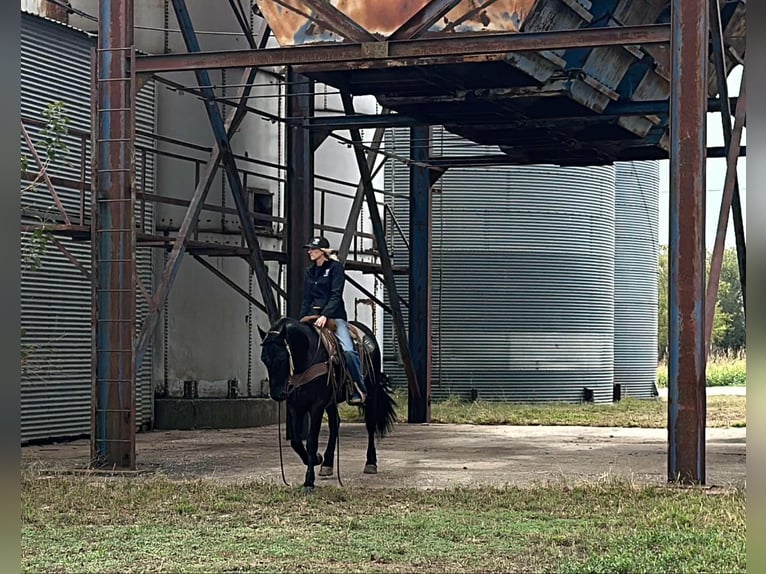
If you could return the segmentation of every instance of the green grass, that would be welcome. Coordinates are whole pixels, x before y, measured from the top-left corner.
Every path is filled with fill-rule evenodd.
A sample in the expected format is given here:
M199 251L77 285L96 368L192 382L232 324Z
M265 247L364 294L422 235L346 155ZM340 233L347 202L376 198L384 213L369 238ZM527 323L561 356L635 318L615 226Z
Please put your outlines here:
M706 368L706 384L708 387L719 386L741 386L746 384L746 359L744 355L735 355L731 356L723 355L717 355L711 357L708 361ZM657 370L657 383L658 387L664 388L668 386L668 368L667 363L662 363Z
M696 488L638 487L618 480L586 485L550 484L528 489L510 488L453 489L436 491L410 489L366 491L322 485L311 497L285 487L262 484L225 485L211 481L172 481L164 477L124 478L72 477L28 471L22 478L22 568L24 572L475 572L730 572L745 572L745 493L741 490L710 491Z
M557 403L537 404L519 404L479 401L469 402L456 399L434 402L432 406L432 423L495 425L533 425L619 427L668 428L667 402L663 400L643 400L627 398L615 404L594 404L590 403L574 404ZM714 428L746 427L746 396L714 395L707 397L706 426ZM358 422L363 420L356 408L344 404L341 408L341 420ZM400 416L406 416L407 397L402 392L396 395Z

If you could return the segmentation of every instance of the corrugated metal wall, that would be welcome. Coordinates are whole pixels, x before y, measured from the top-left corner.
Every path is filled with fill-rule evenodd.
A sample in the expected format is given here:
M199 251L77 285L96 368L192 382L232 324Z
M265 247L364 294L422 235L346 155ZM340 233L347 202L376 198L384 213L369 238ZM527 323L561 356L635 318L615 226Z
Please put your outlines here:
M22 264L21 297L22 342L27 358L21 382L21 442L90 434L91 409L91 285L77 268L53 245L48 245L37 269ZM22 12L21 25L21 116L40 119L48 103L62 100L71 128L90 134L91 119L91 49L95 44L95 40L80 31ZM61 221L46 186L42 184L22 196L22 221L56 223ZM65 157L52 163L48 171L51 176L80 181L81 137L64 138L69 150ZM137 427L151 425L153 404L150 379L151 363L145 360L137 384ZM139 93L137 127L154 132L154 86L150 82ZM79 189L56 184L56 190L74 224L79 223L81 195ZM91 267L90 243L65 238L60 240L89 271ZM137 262L139 274L148 290L153 286L150 252L139 252ZM146 190L154 190L154 158L148 154L146 165ZM90 193L85 191L85 226L90 224ZM90 137L86 141L86 179L90 181ZM146 311L146 301L139 295L137 312L139 323ZM40 128L27 127L32 140L39 149ZM147 209L144 222L145 229L152 229L152 209ZM34 164L22 139L21 152ZM138 160L137 182L142 182L141 164ZM151 146L154 142L139 138L139 143ZM22 244L29 245L30 239L27 235Z
M615 164L616 172L616 210L615 305L615 383L620 384L623 396L646 398L656 396L656 373L658 354L657 344L658 314L658 238L659 166L657 162L620 162Z
M593 390L595 402L611 402L613 389L615 188L613 167L563 168L548 166L449 169L433 189L433 262L432 266L433 336L433 398L439 399L454 395L468 399L473 389L481 399L520 401L577 401L583 399L583 386ZM494 149L481 148L440 130L434 130L432 155L457 155L497 153ZM386 185L389 190L407 191L409 170L398 161L387 170ZM400 155L407 155L407 131L399 130L390 149ZM407 202L394 200L393 209L406 234ZM387 343L388 364L396 374L392 343ZM395 255L406 258L406 249L394 238Z

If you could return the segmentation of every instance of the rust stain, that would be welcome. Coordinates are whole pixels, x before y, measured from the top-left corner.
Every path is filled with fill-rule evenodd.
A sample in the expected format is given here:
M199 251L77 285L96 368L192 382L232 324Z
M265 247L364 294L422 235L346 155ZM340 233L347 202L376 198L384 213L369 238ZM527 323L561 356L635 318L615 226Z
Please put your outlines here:
M373 34L379 34L387 37L424 7L429 4L430 0L380 0L376 2L368 0L331 0L333 4L352 19Z
M473 31L503 31L510 32L519 30L535 4L537 0L464 0L447 14L441 22L436 24L433 29L443 31L468 32Z
M537 0L464 0L432 27L431 31L451 32L488 31L519 31ZM339 41L338 37L308 18L314 12L301 0L255 0L258 6L271 27L279 44L285 46L324 41ZM387 38L432 0L331 0L331 4L369 32Z

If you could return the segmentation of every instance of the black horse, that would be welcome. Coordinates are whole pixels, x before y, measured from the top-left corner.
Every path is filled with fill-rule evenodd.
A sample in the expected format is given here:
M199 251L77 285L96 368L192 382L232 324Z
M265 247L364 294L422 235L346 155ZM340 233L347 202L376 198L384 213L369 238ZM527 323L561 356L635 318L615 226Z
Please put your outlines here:
M314 466L321 464L319 476L331 476L340 422L337 404L346 400L347 388L342 382L342 366L328 359L328 353L321 343L317 327L285 316L272 324L267 334L259 328L262 341L261 358L268 370L270 397L279 402L286 400L292 447L307 467L304 484L306 490L313 490L315 479ZM374 335L366 326L352 320L352 324L363 334L367 369L365 383L368 391L365 405L361 407L368 433L368 444L364 474L377 474L377 460L374 436L383 437L390 431L396 419L395 402L386 379L381 370L381 352ZM318 454L318 441L324 411L328 414L330 436L323 457ZM310 418L308 437L305 447L301 439L301 426L307 412ZM328 365L329 371L323 368L322 364ZM331 384L333 380L338 381L338 385Z

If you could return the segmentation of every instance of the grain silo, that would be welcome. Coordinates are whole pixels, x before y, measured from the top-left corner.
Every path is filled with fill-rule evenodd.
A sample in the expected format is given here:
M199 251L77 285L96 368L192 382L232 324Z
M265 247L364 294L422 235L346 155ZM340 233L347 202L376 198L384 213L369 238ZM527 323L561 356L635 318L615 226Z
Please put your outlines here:
M615 346L614 350L615 384L622 395L645 399L656 396L656 383L658 324L658 238L659 167L657 162L619 162L615 164L616 191L615 286Z
M536 165L448 170L433 187L432 222L433 399L476 396L489 400L532 401L578 401L591 397L597 402L612 401L614 374L614 321L615 167L565 167ZM490 151L436 128L432 137L432 156L462 156ZM387 171L388 190L407 193L409 167L395 161ZM409 150L408 132L399 130L389 143L391 152L404 156ZM407 200L393 199L393 212L406 234ZM406 263L406 250L396 232L391 233L397 263ZM395 353L390 340L386 345L390 368L396 369ZM386 328L386 336L391 339L392 328Z

